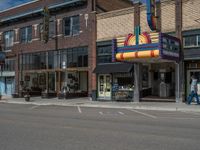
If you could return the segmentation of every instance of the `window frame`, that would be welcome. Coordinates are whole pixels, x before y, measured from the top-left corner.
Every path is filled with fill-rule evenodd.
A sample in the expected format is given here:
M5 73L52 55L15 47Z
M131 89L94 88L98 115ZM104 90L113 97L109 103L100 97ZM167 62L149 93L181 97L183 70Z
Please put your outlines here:
M195 48L200 47L200 35L198 34L194 35L191 35L183 37L183 47L186 48ZM194 45L190 45L186 46L185 41L186 43L186 38L188 38L189 37L196 37L196 44Z
M3 47L3 51L10 51L13 46L14 46L14 42L15 34L14 30L10 30L3 32L3 40L4 46ZM10 46L6 47L6 42L5 44L6 40L6 37L5 39L6 33L12 33L13 33L13 39L12 37L13 40L11 45ZM9 35L9 41L11 39L10 36L10 34ZM9 42L10 44L10 41Z
M20 28L20 43L31 43L32 41L32 25L31 25L29 26L28 26ZM23 42L22 35L22 31L25 30L25 39ZM30 32L31 31L29 34L29 28L31 29ZM30 39L29 40L29 38L30 38Z
M76 36L80 34L80 16L78 15L73 15L75 16L71 16L63 18L63 34L65 37ZM69 29L69 34L66 34L65 30L66 32L66 22L65 24L66 19L69 19L70 23L69 21L69 27L68 25ZM78 26L78 30L77 33L74 34L73 30L74 32L74 29L72 28L76 26ZM74 18L75 18L78 17L78 23L74 25Z

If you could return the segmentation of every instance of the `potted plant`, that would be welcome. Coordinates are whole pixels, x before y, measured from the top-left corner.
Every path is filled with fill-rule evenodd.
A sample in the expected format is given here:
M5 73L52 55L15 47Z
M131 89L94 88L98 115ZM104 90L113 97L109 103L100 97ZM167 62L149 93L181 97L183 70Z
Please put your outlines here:
M29 102L30 100L30 94L28 89L26 89L24 95L25 101Z

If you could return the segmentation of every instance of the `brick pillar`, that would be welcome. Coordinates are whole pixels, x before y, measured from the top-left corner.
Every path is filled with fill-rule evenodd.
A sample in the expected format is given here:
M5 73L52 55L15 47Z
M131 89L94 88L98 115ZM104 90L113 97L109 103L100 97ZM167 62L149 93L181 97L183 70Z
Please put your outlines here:
M96 21L96 13L95 11L88 13L88 27L87 27L89 31L89 39L88 56L88 63L89 61L88 66L88 89L89 95L93 95L93 100L97 99L96 98L96 81L97 83L96 79L96 75L97 74L93 73L93 69L94 70L96 66L96 41L97 37L96 32L97 32Z

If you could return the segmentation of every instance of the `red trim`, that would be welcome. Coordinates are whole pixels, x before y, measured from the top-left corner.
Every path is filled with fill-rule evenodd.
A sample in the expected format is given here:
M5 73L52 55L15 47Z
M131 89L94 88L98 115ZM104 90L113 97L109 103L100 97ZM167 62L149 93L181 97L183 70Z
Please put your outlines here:
M152 50L151 53L151 57L155 57L154 50Z
M128 42L129 44L129 39L132 37L134 37L134 35L130 33L129 33L125 41L124 42L124 46L128 46L129 45Z
M138 52L135 52L135 58L138 58Z
M120 54L120 59L123 60L124 60L123 53Z
M149 34L147 32L143 32L142 35L144 35L146 37L148 44L151 43L151 39Z

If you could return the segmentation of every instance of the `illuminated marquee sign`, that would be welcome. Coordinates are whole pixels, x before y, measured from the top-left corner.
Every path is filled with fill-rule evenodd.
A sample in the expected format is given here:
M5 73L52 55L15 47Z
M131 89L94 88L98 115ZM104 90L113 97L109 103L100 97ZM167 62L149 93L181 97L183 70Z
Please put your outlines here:
M139 61L142 59L149 59L153 58L154 60L158 60L163 59L168 60L179 61L180 46L180 42L177 38L161 33L151 33L149 34L145 32L140 35L139 40L140 44L138 45L135 44L135 36L130 34L126 37L128 38L123 37L113 40L113 45L116 45L112 48L114 49L113 54L113 61L123 61L130 62Z
M131 62L146 61L158 61L162 59L162 60L167 61L177 61L178 63L180 56L180 40L172 36L159 32L154 32L157 28L156 7L156 0L146 0L147 14L147 21L150 28L153 32L150 33L144 32L140 34L140 28L139 26L135 27L135 35L131 33L126 37L122 37L115 39L113 39L112 49L112 60L115 61Z

